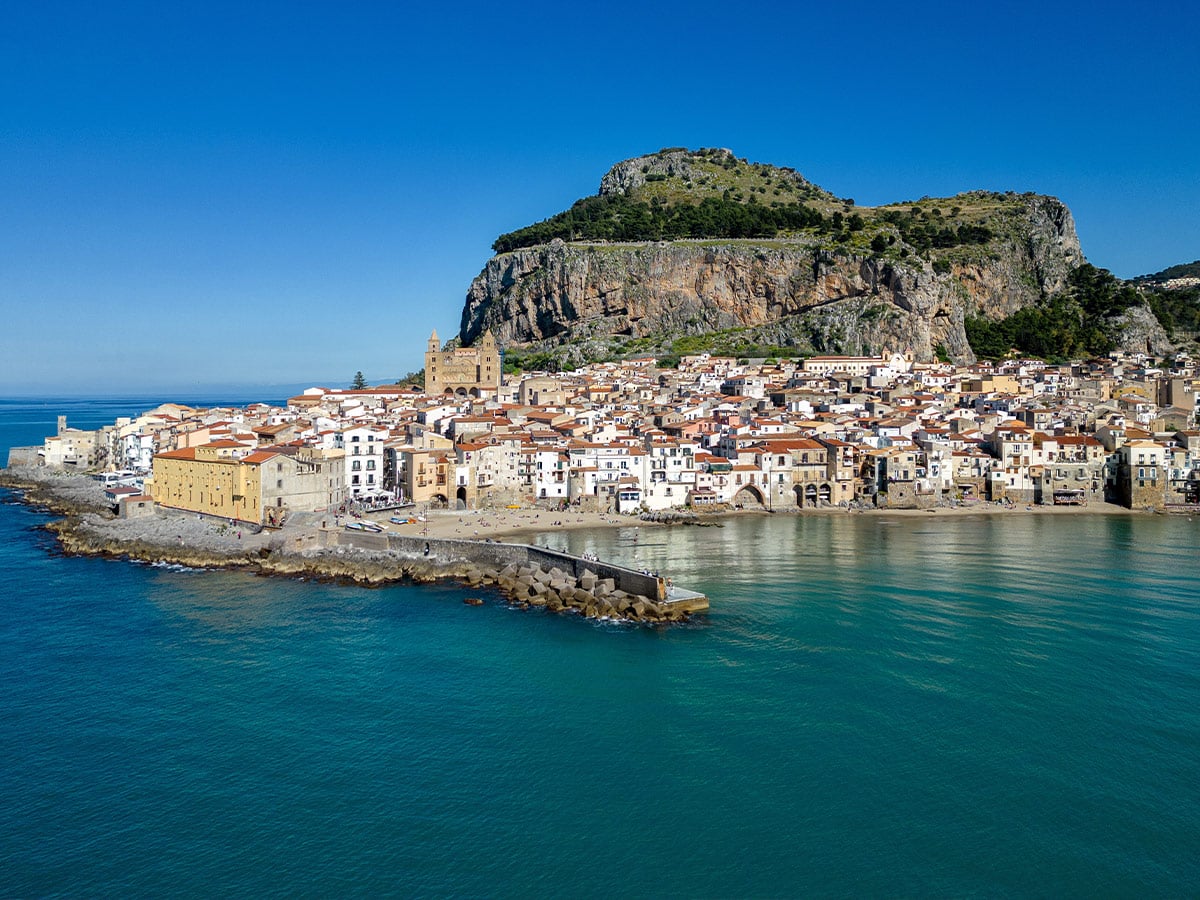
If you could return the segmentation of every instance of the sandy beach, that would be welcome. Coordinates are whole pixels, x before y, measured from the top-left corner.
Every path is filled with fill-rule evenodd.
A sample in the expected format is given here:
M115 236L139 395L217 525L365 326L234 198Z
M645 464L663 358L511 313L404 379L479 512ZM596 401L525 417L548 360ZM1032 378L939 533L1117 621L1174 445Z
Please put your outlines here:
M490 511L465 511L429 510L426 522L420 521L410 524L389 523L390 513L373 513L363 517L395 533L428 535L435 538L498 540L528 539L537 534L551 531L612 528L651 528L672 527L665 523L643 520L637 516L586 512L573 509L563 512L525 508ZM774 515L779 516L845 515L884 516L907 518L1032 515L1076 516L1113 515L1141 515L1145 513L1109 503L1094 502L1082 507L1009 505L982 503L922 510L912 509L875 509L852 511L837 508L814 510L789 510L772 513L762 509L732 511L699 517L696 521L707 524L716 524L733 517Z

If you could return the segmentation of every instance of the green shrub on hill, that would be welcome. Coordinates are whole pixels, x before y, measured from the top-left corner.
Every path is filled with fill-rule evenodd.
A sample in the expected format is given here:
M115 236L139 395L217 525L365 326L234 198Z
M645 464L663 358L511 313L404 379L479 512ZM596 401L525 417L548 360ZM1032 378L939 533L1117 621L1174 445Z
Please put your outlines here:
M1085 264L1070 274L1068 290L1035 306L1024 308L999 321L968 317L964 322L968 341L978 357L998 360L1015 350L1018 354L1048 359L1057 358L1078 358L1108 353L1115 345L1113 319L1141 301L1136 288L1121 281L1106 270Z
M742 203L731 197L707 197L696 204L670 204L656 197L647 203L624 195L591 196L576 202L570 209L541 222L500 236L492 246L497 253L546 243L556 238L566 241L639 241L690 238L736 238L775 237L782 233L819 228L825 223L821 213L801 203L782 204L778 206Z
M911 207L906 213L896 209L890 209L879 213L879 219L897 228L903 241L911 245L920 253L924 254L933 249L946 249L963 245L988 243L994 236L993 231L985 225L968 223L961 224L956 227L936 221L919 221L924 215L920 207ZM939 221L942 213L935 208L932 216ZM956 212L960 207L952 207Z

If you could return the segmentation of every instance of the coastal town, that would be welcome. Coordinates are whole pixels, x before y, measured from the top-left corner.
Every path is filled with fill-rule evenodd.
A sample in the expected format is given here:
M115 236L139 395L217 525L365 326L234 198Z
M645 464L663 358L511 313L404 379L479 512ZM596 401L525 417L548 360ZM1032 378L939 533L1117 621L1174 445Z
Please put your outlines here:
M93 431L73 429L64 419L40 447L13 448L9 465L102 474L113 507L124 517L151 514L157 505L256 526L280 526L295 512L327 512L408 506L448 510L565 509L616 515L739 510L794 511L969 507L974 505L1081 506L1106 502L1137 510L1174 511L1200 509L1200 365L1183 355L1166 362L1131 353L1056 366L1032 359L979 364L918 363L902 352L868 357L816 356L801 360L753 360L697 355L664 369L652 357L589 365L571 373L523 373L502 377L502 355L489 334L473 348L441 348L435 332L427 344L424 388L398 384L355 389L311 388L279 405L197 409L171 402Z

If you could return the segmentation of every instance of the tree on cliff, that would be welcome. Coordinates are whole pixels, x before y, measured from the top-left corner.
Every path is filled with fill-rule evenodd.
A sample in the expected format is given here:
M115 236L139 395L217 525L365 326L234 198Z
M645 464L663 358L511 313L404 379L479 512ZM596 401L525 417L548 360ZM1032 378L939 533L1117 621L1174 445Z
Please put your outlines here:
M367 388L367 383L361 370L356 372L356 373L350 387L354 390L361 390Z
M1107 353L1117 345L1117 318L1141 302L1137 289L1108 272L1085 263L1069 274L1069 290L1032 306L1023 308L998 321L967 317L964 324L969 343L978 357L990 359L1003 358L1013 350L1045 359L1085 357Z

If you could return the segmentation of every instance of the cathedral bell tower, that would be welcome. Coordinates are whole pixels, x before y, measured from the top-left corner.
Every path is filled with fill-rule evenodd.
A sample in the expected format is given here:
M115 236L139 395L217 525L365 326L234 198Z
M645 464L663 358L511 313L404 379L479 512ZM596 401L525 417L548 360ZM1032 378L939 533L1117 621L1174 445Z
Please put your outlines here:
M501 381L501 357L494 337L489 330L482 337L477 347L446 350L440 348L437 334L435 329L429 338L425 355L425 394L438 395L447 392L474 396L493 395L498 391Z

